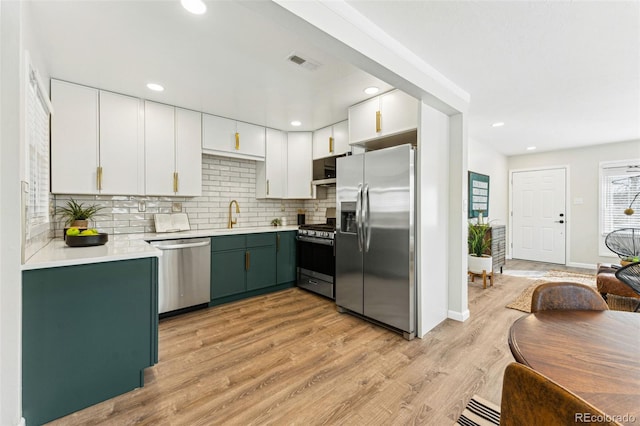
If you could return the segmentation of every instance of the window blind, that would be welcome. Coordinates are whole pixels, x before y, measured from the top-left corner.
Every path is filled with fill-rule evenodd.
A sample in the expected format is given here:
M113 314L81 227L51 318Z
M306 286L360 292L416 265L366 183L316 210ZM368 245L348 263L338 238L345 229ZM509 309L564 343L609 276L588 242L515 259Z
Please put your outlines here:
M27 169L26 174L28 181L28 195L25 208L26 212L27 237L36 229L49 222L49 116L50 110L47 95L43 92L36 72L29 66L28 81L25 99L26 109L26 127L25 131L27 154L26 165Z
M640 196L635 202L633 206L635 214L631 215L627 215L623 212L628 208L636 194L640 191L640 159L626 161L624 164L618 163L601 163L600 178L601 187L600 210L601 234L604 236L616 229L625 228L640 228Z

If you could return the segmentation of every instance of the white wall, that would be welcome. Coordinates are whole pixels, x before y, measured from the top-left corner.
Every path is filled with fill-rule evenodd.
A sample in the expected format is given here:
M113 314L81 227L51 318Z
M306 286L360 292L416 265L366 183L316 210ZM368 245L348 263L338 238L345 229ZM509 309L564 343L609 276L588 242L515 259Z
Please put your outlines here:
M571 266L594 267L597 262L611 262L617 258L611 257L601 257L598 253L599 211L599 163L605 161L612 161L633 158L640 158L640 140L605 144L579 148L509 157L508 162L509 170L533 169L543 167L568 165L569 169L567 201L567 232L569 240L567 242L567 265Z
M488 218L496 225L508 225L509 211L509 183L508 160L506 156L496 151L490 146L469 138L468 151L468 170L474 172L490 176L489 213Z
M417 223L418 301L418 322L417 335L421 337L447 318L448 304L448 269L442 265L448 265L449 251L448 236L449 216L448 212L449 186L448 182L449 166L449 117L422 102L420 112L420 129L418 147L418 166Z
M21 60L21 2L3 0L0 4L0 178L0 425L18 425L21 421L21 274L20 267L21 255L20 214L20 169L19 165L20 149L22 114L21 89L22 85Z

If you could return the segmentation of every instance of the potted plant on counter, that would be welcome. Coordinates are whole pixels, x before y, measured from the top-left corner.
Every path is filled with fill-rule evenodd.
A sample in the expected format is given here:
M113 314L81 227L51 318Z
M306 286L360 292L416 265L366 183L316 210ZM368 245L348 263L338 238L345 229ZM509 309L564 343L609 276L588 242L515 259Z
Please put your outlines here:
M76 227L82 229L87 229L89 220L94 219L103 208L94 204L86 206L82 203L79 203L72 198L64 206L56 208L56 214L60 216L65 222L65 234L67 227Z
M479 221L476 223L469 223L468 236L468 269L470 273L480 274L492 272L492 256L488 253L491 246L491 239L488 235L490 225Z

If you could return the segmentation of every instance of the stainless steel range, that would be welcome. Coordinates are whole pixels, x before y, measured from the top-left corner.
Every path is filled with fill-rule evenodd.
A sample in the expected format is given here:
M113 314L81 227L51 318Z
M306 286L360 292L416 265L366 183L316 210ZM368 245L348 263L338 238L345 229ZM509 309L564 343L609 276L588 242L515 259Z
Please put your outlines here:
M334 284L335 278L335 218L328 218L326 224L300 225L297 235L298 273L297 285L302 288L335 300Z

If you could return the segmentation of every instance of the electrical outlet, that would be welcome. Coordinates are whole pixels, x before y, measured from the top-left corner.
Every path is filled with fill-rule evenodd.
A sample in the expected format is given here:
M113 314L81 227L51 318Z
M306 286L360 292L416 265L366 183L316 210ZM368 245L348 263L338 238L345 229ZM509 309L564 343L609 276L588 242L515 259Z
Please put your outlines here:
M172 212L177 213L183 212L182 211L182 203L180 202L176 202L172 203Z
M280 209L282 213L283 212L285 211L285 207L284 203L281 203Z
M146 202L144 200L140 200L138 203L138 211L141 212L145 212L146 210Z

